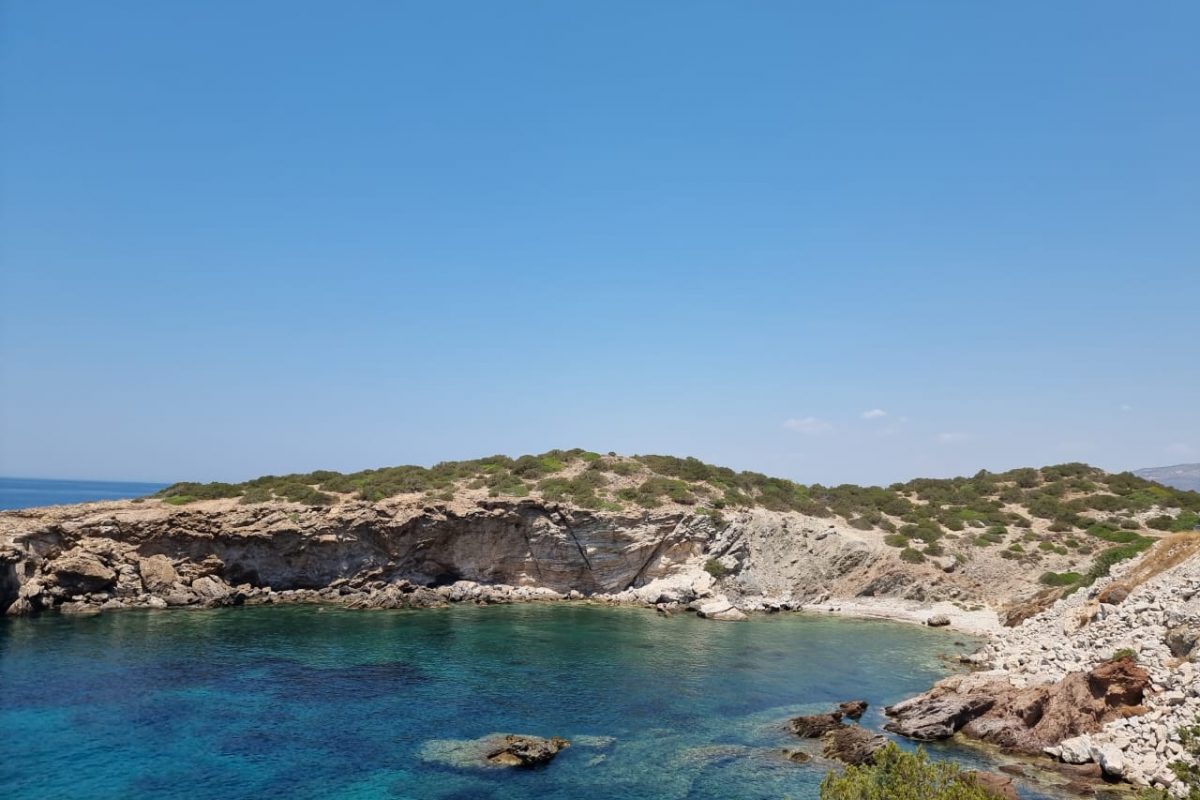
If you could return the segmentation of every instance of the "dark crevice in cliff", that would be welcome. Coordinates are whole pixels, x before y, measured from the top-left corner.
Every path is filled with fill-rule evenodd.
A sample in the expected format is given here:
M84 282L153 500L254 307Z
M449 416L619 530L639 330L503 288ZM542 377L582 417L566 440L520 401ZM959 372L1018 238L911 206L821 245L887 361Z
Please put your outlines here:
M668 540L675 532L678 526L676 526L663 535L652 549L650 553L632 579L625 588L630 589L636 587L644 579L644 574L661 552Z
M566 530L574 543L589 572L593 570L592 565L584 547L580 542L572 527L561 510L557 510L553 513L557 514L559 522ZM547 512L547 517L553 522L553 517Z
M12 603L16 601L20 586L20 582L17 575L15 562L0 562L0 614L4 613Z

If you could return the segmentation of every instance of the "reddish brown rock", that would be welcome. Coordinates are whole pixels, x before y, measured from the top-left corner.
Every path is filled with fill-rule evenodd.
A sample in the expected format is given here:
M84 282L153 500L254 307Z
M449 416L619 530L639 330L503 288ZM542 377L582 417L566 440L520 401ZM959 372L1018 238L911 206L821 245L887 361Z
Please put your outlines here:
M957 732L1021 753L1040 753L1043 748L1080 734L1094 732L1113 719L1143 713L1142 700L1150 682L1148 673L1129 658L1103 663L1087 673L1070 673L1057 683L1021 689L1013 687L1005 680L985 679L980 676L958 676L942 681L929 692L885 709L891 720L884 728L911 738L925 741L947 738Z

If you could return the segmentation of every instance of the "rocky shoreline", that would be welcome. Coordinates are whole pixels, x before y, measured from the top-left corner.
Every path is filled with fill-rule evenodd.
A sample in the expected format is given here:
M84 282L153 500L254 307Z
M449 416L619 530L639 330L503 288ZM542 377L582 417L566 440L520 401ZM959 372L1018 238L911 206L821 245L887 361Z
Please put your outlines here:
M280 503L249 507L220 500L182 509L149 499L0 513L0 609L12 617L47 612L86 615L122 610L317 603L364 610L438 607L458 603L581 602L652 607L665 615L690 612L718 622L743 621L749 614L798 611L941 626L990 637L987 646L968 659L977 672L946 679L928 693L890 708L892 732L925 741L963 734L1029 756L1094 766L1095 775L1179 792L1169 764L1184 755L1179 730L1200 716L1200 683L1193 660L1200 635L1200 539L1181 534L1092 584L1009 628L1001 627L998 604L1014 599L1015 588L985 604L986 578L942 563L903 564L891 549L837 521L758 509L740 512L723 521L677 508L620 515L531 500L404 505L349 502L321 510ZM1028 597L1038 590L1027 574L1021 591Z
M1200 639L1200 560L1194 556L1195 538L1165 541L1141 560L1129 563L1085 591L1078 592L1016 626L996 632L985 647L969 659L980 671L943 680L929 692L889 708L889 730L919 740L937 740L960 734L1029 755L1041 753L1067 765L1092 765L1104 778L1165 790L1180 798L1187 794L1169 766L1176 761L1191 763L1179 731L1200 721L1200 685L1194 660Z

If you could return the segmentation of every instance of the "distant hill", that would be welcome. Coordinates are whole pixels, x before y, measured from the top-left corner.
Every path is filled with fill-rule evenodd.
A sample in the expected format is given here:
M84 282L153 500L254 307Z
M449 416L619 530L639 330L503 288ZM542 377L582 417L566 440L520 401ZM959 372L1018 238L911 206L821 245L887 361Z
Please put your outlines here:
M1173 488L1200 492L1200 463L1193 463L1162 467L1148 468L1136 470L1134 474L1145 479Z

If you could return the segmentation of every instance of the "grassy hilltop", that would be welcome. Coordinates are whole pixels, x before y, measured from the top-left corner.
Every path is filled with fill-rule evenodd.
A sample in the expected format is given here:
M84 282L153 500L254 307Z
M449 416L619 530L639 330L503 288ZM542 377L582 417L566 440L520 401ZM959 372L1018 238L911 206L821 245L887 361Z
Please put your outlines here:
M989 548L1004 558L1034 567L1044 560L1087 562L1087 572L1046 571L1040 580L1047 585L1068 587L1088 583L1117 562L1142 552L1163 533L1192 530L1200 521L1200 493L1169 488L1128 473L1111 474L1085 464L1073 463L946 479L917 479L884 487L802 485L785 479L710 465L693 458L652 455L628 457L573 449L516 457L499 456L437 464L433 467L397 466L345 474L329 471L262 477L241 483L176 483L155 495L169 504L183 505L200 500L236 498L245 505L278 500L323 507L349 500L377 502L400 498L450 501L460 497L537 498L599 511L622 512L659 508L685 508L720 520L731 511L758 508L840 519L853 528L876 533L906 561L917 563L936 557L970 558L973 551Z

